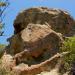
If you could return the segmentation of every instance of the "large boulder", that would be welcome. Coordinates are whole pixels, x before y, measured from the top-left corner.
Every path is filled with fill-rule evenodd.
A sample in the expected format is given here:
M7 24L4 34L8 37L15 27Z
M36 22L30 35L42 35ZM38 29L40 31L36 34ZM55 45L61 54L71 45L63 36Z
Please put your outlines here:
M60 48L62 45L64 40L63 38L64 34L66 36L70 36L74 35L75 26L73 18L66 12L58 9L50 9L42 7L38 7L40 8L32 8L25 10L22 12L20 12L18 16L17 16L15 21L14 22L14 35L8 39L9 43L9 45L5 48L6 50L6 55L3 56L2 59L4 66L7 67L11 68L15 73L16 71L16 75L34 75L43 71L48 70L50 71L50 68L53 68L56 64L58 59L59 59L60 55L61 54L57 54L59 55L59 58L57 55L56 58L54 55L58 53ZM6 63L7 65L4 64ZM54 57L52 57L53 55Z
M20 52L26 49L30 51L34 54L35 54L37 58L38 52L41 53L42 50L48 50L46 49L51 50L53 50L58 51L59 49L60 44L63 42L62 34L58 33L57 33L53 30L50 28L50 26L43 24L45 25L37 24L28 24L27 28L23 29L22 31L15 35L14 35L9 39L10 43L10 47L11 53L15 54Z
M52 30L50 26L45 24L41 25L42 24L33 24L31 23L27 25L27 27L20 32L14 35L9 39L10 43L8 47L6 52L14 57L15 57L16 61L16 64L24 63L30 65L38 64L42 62L43 62L48 59L52 56L58 52L59 52L60 46L62 46L63 41L62 34L60 33L58 33L53 30Z
M73 19L69 14L68 12L58 9L51 9L44 7L40 7L38 8L31 8L23 11L19 13L19 14L16 18L14 22L15 33L17 33L24 29L25 28L26 28L29 23L40 24L42 25L43 24L47 23L51 26L54 31L59 32L67 36L73 35L74 30L73 32L74 29L75 31L75 24Z

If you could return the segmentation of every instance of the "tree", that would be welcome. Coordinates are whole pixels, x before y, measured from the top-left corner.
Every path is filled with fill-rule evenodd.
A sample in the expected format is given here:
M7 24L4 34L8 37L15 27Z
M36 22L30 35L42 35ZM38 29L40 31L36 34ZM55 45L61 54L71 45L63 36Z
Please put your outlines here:
M4 16L5 18L4 12L8 6L9 4L8 0L0 0L0 36L2 36L4 32L3 30L2 32L2 28L4 28L5 23L3 22Z

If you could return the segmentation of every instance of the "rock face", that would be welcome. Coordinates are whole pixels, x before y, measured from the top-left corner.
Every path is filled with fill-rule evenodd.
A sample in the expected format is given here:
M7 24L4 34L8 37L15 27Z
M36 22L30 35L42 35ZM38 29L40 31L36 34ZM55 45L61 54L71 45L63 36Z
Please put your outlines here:
M64 36L69 36L74 35L74 21L68 13L64 11L57 9L50 9L42 7L38 7L40 8L32 8L25 10L22 12L20 12L18 16L17 16L15 21L14 22L14 35L10 38L8 39L9 43L9 44L6 48L6 54L11 56L11 58L10 58L9 57L7 62L11 63L9 64L14 64L10 62L12 60L15 64L15 67L12 66L12 70L16 73L19 73L15 75L34 75L43 71L47 70L51 71L49 70L54 67L56 65L55 61L56 63L58 59L58 57L55 58L53 62L50 63L48 62L52 60L50 58L55 54L59 52L59 50L63 43L63 36L66 35ZM6 60L5 56L4 59L5 60ZM10 59L10 61L8 60Z
M14 36L10 38L10 48L12 49L12 53L15 54L20 52L21 51L25 50L26 49L32 53L33 55L34 53L36 58L38 55L39 52L40 54L42 50L57 50L55 51L59 50L59 47L62 42L63 38L62 40L62 35L60 34L59 36L59 33L57 33L54 31L48 26L44 24L45 25L37 24L28 24L28 26L19 33L15 35L12 35Z
M26 28L29 23L38 24L42 24L40 25L47 23L49 24L54 31L59 32L65 35L72 35L72 31L74 27L75 24L73 19L68 13L68 12L60 10L61 9L49 9L44 7L41 7L37 8L31 8L27 10L25 10L22 12L20 12L18 16L17 16L15 21L14 22L15 34L19 32L25 28Z

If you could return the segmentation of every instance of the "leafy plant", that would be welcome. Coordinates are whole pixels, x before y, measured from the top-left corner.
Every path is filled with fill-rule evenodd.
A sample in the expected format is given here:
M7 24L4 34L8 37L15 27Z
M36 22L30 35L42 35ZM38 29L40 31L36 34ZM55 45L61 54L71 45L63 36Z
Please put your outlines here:
M69 51L70 52L67 56L66 55L64 59L65 61L65 66L64 64L65 68L65 69L69 70L71 67L73 62L75 62L75 36L71 37L69 37L65 39L64 43L61 49L61 52L65 51Z
M4 51L4 49L6 45L0 44L0 57L3 55Z

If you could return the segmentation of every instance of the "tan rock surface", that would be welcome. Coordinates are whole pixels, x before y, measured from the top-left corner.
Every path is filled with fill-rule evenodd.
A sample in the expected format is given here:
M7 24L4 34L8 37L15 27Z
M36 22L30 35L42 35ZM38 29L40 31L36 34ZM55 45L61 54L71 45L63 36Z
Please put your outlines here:
M68 12L58 9L53 9L49 8L51 9L44 7L40 7L38 8L31 8L23 11L19 13L19 14L16 18L14 22L15 33L17 33L24 29L25 28L26 28L29 23L38 24L42 24L40 25L47 23L51 26L54 31L59 32L67 36L73 35L71 34L75 31L72 30L75 30L75 23L73 19L69 14Z
M19 13L19 14L16 18L14 22L14 35L10 38L8 39L9 43L9 44L6 48L6 53L7 54L3 55L2 60L2 64L5 65L3 66L12 70L17 74L15 75L34 75L42 72L47 70L48 71L50 72L51 67L52 68L54 68L51 72L53 72L54 75L56 71L58 73L54 67L55 67L56 63L57 65L57 59L58 61L59 57L55 57L57 58L55 59L49 63L48 63L51 59L53 55L59 52L59 50L63 43L63 36L73 36L75 34L74 30L75 32L75 23L73 19L67 12L57 9L49 9L44 7L40 7L38 8L32 8L25 10L24 11ZM52 73L48 73L50 74Z
M12 59L14 58L12 56L8 54L4 54L1 59L2 61L2 65L1 63L2 67L3 67L7 70L11 70L12 68L12 67L16 66L16 61Z

